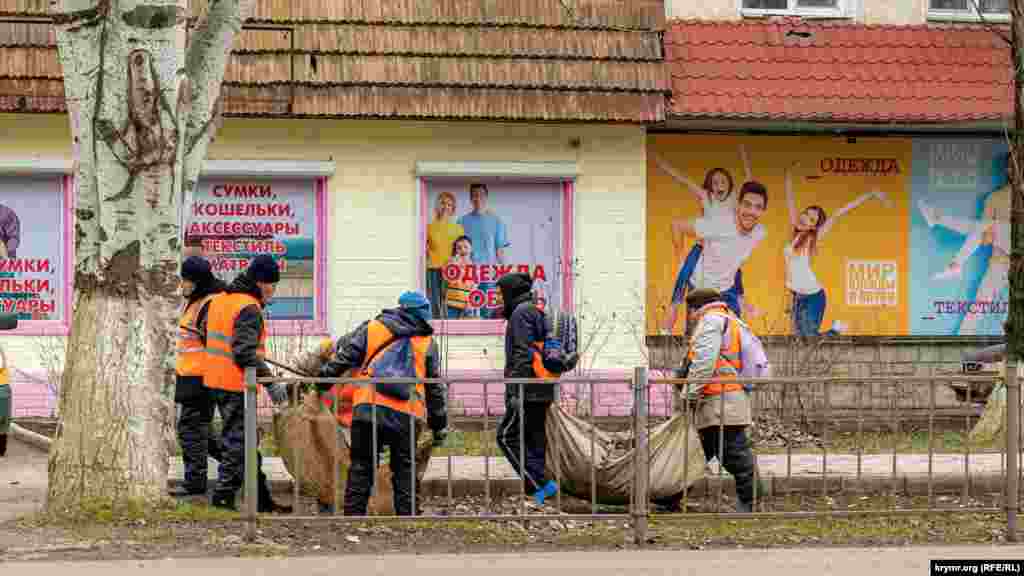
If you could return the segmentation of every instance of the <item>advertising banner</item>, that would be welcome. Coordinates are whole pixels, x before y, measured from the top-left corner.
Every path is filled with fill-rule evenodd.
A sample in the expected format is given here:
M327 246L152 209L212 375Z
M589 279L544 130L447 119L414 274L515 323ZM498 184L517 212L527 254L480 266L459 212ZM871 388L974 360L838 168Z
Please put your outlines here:
M913 174L910 246L912 250L910 300L910 333L918 335L1002 336L1008 309L1010 238L1010 192L1007 175L1008 147L1004 140L993 139L914 140L913 151Z
M813 336L835 334L874 335L901 335L907 331L909 266L908 239L912 140L893 138L845 138L789 136L655 135L648 138L647 258L647 334L681 334L685 326L684 296L691 290L710 287L722 293L729 305L761 334Z
M456 178L424 179L426 208L425 259L425 284L434 319L500 319L502 302L496 284L499 278L511 272L527 272L534 281L534 289L552 305L562 306L562 279L557 272L561 254L562 185L558 183L525 183Z
M252 258L260 254L271 254L276 258L281 269L282 280L267 311L269 320L315 320L315 285L317 224L316 179L240 179L204 178L199 181L189 213L188 236L202 238L205 253L218 277L228 282L245 270Z
M25 177L1 176L0 181L0 310L4 313L17 313L20 320L64 320L65 283L63 274L65 253L63 233L67 216L61 179L56 177Z

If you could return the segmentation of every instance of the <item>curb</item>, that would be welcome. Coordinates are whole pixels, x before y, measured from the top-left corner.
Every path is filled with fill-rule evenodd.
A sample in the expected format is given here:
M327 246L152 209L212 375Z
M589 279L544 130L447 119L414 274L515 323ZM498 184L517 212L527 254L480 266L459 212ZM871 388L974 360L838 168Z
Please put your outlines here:
M44 452L49 452L52 443L52 439L22 427L17 424L12 422L10 426L11 435L20 441Z

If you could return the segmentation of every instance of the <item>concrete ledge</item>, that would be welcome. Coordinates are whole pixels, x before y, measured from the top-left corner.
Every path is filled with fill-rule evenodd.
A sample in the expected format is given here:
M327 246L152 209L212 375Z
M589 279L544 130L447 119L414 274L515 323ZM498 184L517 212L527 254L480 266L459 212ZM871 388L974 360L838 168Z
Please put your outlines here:
M47 437L22 427L17 424L12 422L10 426L10 434L23 443L27 444L44 452L49 452L52 440Z
M901 476L894 481L887 477L868 477L859 481L838 477L828 478L827 493L882 494L891 493L908 496L928 496L928 478ZM782 478L768 477L763 480L769 497L780 497L788 495L809 495L822 494L823 481L819 478L794 477L789 480ZM689 498L700 498L717 494L721 483L721 491L726 495L734 493L734 480L727 476L720 480L716 477L703 479L694 484L689 493ZM968 495L994 494L1002 491L1003 477L978 476L971 478L968 488ZM486 492L485 481L477 479L454 479L452 483L452 497L484 496ZM521 491L519 479L491 479L490 486L490 495L496 498L520 495ZM962 478L934 477L932 484L932 494L963 494L964 485ZM445 478L424 479L421 485L421 496L444 498L448 495L448 486ZM270 479L271 491L276 495L292 495L294 483L289 479ZM168 480L168 487L180 486L182 481L176 477Z
M904 473L895 475L865 474L859 479L848 472L830 473L826 480L819 474L805 473L790 476L767 474L762 475L762 484L768 496L805 495L846 493L863 494L896 494L922 497L929 493L929 480L926 474ZM1004 480L1002 471L981 470L972 472L965 486L963 474L935 473L930 484L932 494L961 494L978 495L1002 492ZM734 479L726 473L719 477L716 470L693 485L689 492L691 499L717 494L719 489L728 494L734 492ZM510 475L509 470L493 466L489 489L492 497L516 496L522 492L519 478ZM264 469L269 477L272 493L289 496L293 490L293 481L276 458L264 458ZM479 477L458 477L458 469L452 469L456 474L451 483L452 497L483 496L488 490L485 480ZM446 474L439 474L436 469L428 472L421 485L422 495L432 497L447 497L449 488ZM171 486L181 485L180 474L176 474L176 467L172 464L172 477L168 480ZM216 466L211 460L209 471L211 482L215 482Z

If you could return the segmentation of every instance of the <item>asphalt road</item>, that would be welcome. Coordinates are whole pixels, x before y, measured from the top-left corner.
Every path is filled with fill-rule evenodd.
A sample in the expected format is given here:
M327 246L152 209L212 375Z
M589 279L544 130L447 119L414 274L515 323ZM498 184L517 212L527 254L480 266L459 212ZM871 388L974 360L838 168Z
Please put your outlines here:
M252 559L235 558L113 562L107 563L44 563L0 564L0 573L22 576L54 576L72 573L76 576L123 576L143 574L150 576L247 576L287 574L291 576L336 576L340 574L415 574L419 576L501 576L586 574L590 576L620 575L711 574L754 576L863 576L867 574L929 574L929 559L1024 559L1024 546L978 547L921 547L897 549L797 549L646 552L642 551L480 555L434 555L354 556Z

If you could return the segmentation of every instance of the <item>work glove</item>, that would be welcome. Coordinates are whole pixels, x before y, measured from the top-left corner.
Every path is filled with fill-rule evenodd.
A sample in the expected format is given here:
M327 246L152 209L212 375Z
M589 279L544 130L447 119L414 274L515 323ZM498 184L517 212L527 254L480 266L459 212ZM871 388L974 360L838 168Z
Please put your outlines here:
M282 405L287 403L288 399L288 387L283 383L266 384L265 388L274 405Z
M433 447L439 447L443 446L446 440L448 433L447 428L440 428L442 429L433 430Z
M317 375L318 378L335 378L339 375L329 366L331 365L324 363L319 369ZM333 383L329 383L317 382L316 387L321 394L329 391L336 385Z
M565 371L568 372L572 371L576 366L579 360L579 355L576 351L565 356L563 362L565 366Z

